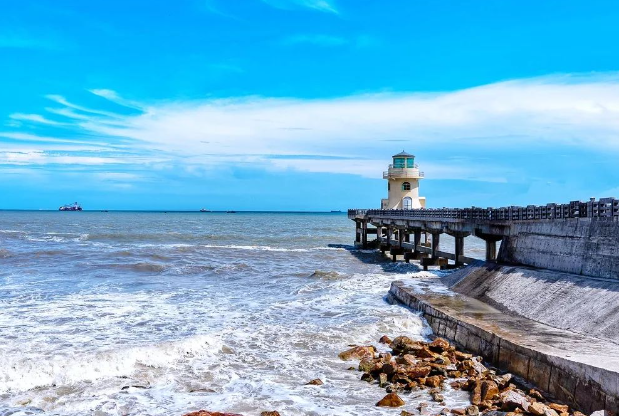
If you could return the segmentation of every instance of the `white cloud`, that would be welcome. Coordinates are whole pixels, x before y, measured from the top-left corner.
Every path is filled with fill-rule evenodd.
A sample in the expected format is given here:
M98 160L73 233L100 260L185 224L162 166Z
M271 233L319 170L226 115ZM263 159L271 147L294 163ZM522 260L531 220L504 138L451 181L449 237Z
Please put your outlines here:
M313 10L335 14L339 14L339 12L335 5L333 1L323 0L261 0L265 3L273 7L286 10L295 8L300 7L307 8Z
M341 37L321 34L305 35L307 34L301 34L299 35L289 36L283 39L282 43L285 45L310 44L322 46L341 46L345 45L349 43L347 39Z
M86 109L93 116L86 120L76 116L72 129L78 129L104 143L110 138L124 138L131 150L143 153L144 160L164 159L193 171L228 165L232 161L266 169L293 169L302 171L344 173L378 178L391 152L402 148L414 152L418 149L466 147L482 153L488 149L532 149L541 144L601 149L619 154L619 76L612 74L575 77L557 76L503 82L458 91L426 94L413 93L361 95L332 99L305 99L256 97L135 104L144 110L135 115L106 114L95 109ZM420 162L428 177L502 181L514 173L481 160L474 170L466 162L454 160L439 165ZM98 95L113 101L124 101L119 94L108 90L95 90ZM61 99L53 99L71 109L83 112L82 107ZM285 159L269 155L289 155ZM328 157L302 157L321 154Z

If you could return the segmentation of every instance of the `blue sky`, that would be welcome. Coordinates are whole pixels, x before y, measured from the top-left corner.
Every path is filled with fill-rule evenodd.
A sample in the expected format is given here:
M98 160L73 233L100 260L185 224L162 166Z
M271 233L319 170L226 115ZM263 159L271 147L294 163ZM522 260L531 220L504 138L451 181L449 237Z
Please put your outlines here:
M537 204L619 195L619 24L619 4L615 1L575 1L259 0L108 1L31 0L0 3L0 208L49 209L77 200L90 209L188 209L323 210L378 206L387 189L380 175L393 154L403 149L415 154L426 177L420 188L430 207Z

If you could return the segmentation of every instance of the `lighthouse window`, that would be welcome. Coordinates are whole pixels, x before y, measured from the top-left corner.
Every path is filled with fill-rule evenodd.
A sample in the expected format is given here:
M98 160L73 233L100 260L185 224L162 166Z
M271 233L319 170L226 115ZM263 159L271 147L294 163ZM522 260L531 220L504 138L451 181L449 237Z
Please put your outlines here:
M402 190L405 191L409 191L411 190L411 186L409 182L406 182L402 183Z
M406 161L406 167L409 168L414 168L414 158L407 158Z
M397 169L400 169L405 167L405 158L394 158L394 162L393 167Z

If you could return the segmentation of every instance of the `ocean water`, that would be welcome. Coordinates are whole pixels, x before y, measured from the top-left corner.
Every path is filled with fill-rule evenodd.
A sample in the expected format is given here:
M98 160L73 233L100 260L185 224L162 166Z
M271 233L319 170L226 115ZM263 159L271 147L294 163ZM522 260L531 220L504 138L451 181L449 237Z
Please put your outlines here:
M432 279L439 272L422 272L415 264L392 263L372 251L353 250L354 224L343 214L48 212L0 212L0 415L180 415L198 409L238 412L249 416L276 409L284 415L393 415L394 411L373 406L386 392L359 380L360 372L346 370L354 363L340 361L336 355L350 344L376 344L381 335L406 335L420 339L431 333L427 325L414 311L384 301L391 281L398 279ZM466 254L477 257L484 253L482 245L467 238ZM403 397L411 410L420 401L429 401L426 392ZM447 392L447 402L451 407L467 403L459 392ZM304 385L316 377L326 382L320 387ZM450 240L442 239L442 248L449 248Z

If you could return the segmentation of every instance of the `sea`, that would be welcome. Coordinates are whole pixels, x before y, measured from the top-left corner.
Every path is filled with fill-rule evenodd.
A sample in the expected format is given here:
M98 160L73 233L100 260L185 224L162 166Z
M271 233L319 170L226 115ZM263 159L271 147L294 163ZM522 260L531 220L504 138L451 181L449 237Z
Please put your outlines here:
M381 335L426 338L432 333L425 321L414 311L385 300L392 280L433 281L444 271L421 271L418 265L391 261L372 250L354 249L354 223L343 213L271 213L39 212L0 211L0 415L180 415L197 410L226 411L251 416L275 409L285 415L395 415L401 410L378 408L374 404L385 395L385 390L360 380L361 373L348 369L357 363L340 361L337 354L353 345L377 345ZM408 411L430 398L424 391L403 396ZM475 238L466 238L465 255L482 257L484 248ZM447 388L447 407L465 406L469 398ZM444 235L440 248L448 250L454 244ZM318 378L325 383L321 386L308 386L307 381Z

